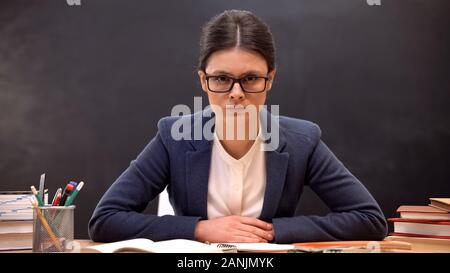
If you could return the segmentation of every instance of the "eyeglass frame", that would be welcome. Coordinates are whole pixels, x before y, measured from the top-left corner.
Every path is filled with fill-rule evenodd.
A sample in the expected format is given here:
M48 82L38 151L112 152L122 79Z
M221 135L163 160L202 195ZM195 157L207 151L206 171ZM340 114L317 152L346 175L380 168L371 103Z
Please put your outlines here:
M235 78L225 75L209 75L205 73L205 78L207 85L208 89L210 92L219 93L226 93L230 92L233 88L236 82L239 83L239 87L240 85L242 91L246 93L250 93L253 94L258 93L262 93L266 91L267 83L270 77L266 76L253 76L252 74L252 77L259 78L263 78L265 81L263 90L261 91L254 92L245 90L242 84L242 80L246 77L250 76L251 75L247 75L243 77L239 78ZM214 91L210 89L209 78L214 77L222 77L226 77L232 80L233 81L231 85L230 86L229 90L225 91Z

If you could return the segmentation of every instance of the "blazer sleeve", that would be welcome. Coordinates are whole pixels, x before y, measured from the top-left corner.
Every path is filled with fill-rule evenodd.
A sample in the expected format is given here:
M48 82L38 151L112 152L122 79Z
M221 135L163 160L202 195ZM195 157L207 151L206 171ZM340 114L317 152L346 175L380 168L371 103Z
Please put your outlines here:
M155 241L179 238L194 240L194 234L195 226L200 217L166 215L161 217L142 213L150 201L154 199L167 185L170 178L169 155L164 142L164 119L158 123L158 133L132 163L111 186L103 196L95 209L88 226L90 238L94 241L110 242L138 238L147 238Z
M312 153L309 161L306 175L307 183L318 196L329 208L331 212L324 216L298 216L273 219L275 235L275 241L279 243L287 243L313 241L356 240L381 240L387 235L387 224L384 216L376 201L358 179L350 173L323 142L319 140Z

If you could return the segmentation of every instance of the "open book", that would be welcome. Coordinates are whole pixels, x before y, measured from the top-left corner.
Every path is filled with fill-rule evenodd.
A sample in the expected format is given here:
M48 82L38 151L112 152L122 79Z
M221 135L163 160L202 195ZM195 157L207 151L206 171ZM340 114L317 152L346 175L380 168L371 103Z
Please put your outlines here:
M151 240L142 238L140 239L134 239L110 243L96 245L87 247L82 249L82 253L106 253L129 252L141 252L164 253L223 253L223 249L219 247L195 241L183 239L178 239L155 242Z
M181 239L177 239L155 242L148 239L134 239L111 243L100 244L83 248L81 252L88 253L106 253L129 252L141 252L164 253L218 253L241 252L286 252L289 250L294 248L294 245L286 244L258 243L219 243L207 244L196 241Z

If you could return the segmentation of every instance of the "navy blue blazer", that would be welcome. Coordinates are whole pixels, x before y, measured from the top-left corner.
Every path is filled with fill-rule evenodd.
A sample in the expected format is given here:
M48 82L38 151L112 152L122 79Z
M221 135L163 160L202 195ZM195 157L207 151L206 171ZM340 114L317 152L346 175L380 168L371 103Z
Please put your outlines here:
M321 140L321 130L316 124L303 120L279 116L279 147L273 151L266 151L266 190L260 219L273 223L276 243L288 243L310 241L353 240L382 240L387 234L387 222L378 204L364 186L350 173ZM174 140L171 136L171 128L173 123L181 118L193 121L199 117L203 125L215 116L204 116L200 112L193 115L178 117L166 117L159 120L157 134L117 180L112 185L100 200L89 223L89 233L92 240L107 242L138 238L148 238L155 241L179 238L194 240L194 232L197 222L202 219L207 219L207 201L208 183L212 146L212 140ZM331 212L323 216L294 215L305 185L309 186L329 208ZM167 185L169 198L176 215L156 216L141 213L147 206ZM264 123L266 131L270 132L270 123Z

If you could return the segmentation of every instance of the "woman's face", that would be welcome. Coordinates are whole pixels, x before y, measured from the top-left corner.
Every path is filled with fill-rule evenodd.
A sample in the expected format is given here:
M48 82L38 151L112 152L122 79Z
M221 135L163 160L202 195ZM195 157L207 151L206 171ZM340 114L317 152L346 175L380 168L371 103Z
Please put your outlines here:
M275 69L268 74L268 64L263 57L257 52L240 48L231 48L214 52L209 57L206 68L206 74L202 71L198 71L202 89L207 92L210 105L218 106L224 110L230 107L241 106L246 107L249 105L253 105L257 107L264 104L266 99L266 92L271 89L275 73ZM226 93L217 93L209 91L206 79L206 75L219 76L226 76L234 78L241 78L245 76L260 76L269 78L266 83L265 92L257 93L250 93L244 92L236 81L231 90Z

